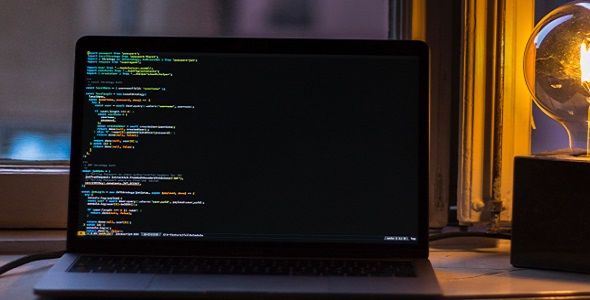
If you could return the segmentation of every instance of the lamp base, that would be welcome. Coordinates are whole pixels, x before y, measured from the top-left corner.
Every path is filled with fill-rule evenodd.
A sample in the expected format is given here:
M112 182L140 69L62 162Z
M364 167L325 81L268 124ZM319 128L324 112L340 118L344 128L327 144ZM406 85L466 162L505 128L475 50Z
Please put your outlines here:
M540 268L590 273L590 159L583 159L558 153L553 155L547 155L515 158L511 258L511 264L518 267Z

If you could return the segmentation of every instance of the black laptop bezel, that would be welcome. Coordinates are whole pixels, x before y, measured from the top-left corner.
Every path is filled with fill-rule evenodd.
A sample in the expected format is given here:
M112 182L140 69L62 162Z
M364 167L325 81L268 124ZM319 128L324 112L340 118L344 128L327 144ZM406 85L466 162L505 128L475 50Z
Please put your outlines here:
M70 168L70 184L68 214L67 251L81 253L168 255L211 255L236 256L343 257L419 257L428 258L428 202L429 118L429 50L425 43L418 41L362 40L286 39L240 38L191 38L169 37L119 37L89 36L81 38L77 43L76 51L72 129L72 140ZM270 53L303 54L374 55L412 56L419 59L420 76L419 131L419 183L418 216L419 234L417 244L400 244L312 243L276 242L213 242L209 241L165 240L161 241L89 238L77 236L78 213L82 165L81 157L82 119L81 114L75 112L81 111L85 92L84 88L86 56L86 51L142 51L147 52L168 51L230 53Z

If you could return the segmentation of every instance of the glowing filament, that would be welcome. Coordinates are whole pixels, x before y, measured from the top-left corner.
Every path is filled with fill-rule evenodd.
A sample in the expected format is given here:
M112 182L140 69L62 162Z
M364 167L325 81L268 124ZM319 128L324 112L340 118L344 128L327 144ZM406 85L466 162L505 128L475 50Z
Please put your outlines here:
M581 80L581 85L585 88L588 93L590 93L590 51L588 48L588 44L587 46L585 42L583 42L580 47L580 58Z
M585 42L583 42L580 47L580 60L581 80L581 84L584 89L590 94L590 52ZM586 129L586 151L584 156L590 156L590 107L589 105L588 109ZM590 97L587 97L586 101L590 104Z

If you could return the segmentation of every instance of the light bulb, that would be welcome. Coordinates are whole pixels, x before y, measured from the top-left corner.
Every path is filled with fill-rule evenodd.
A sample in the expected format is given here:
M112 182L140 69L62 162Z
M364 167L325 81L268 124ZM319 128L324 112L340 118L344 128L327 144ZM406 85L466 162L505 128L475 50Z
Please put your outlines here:
M589 134L590 120L590 1L575 1L559 7L548 14L537 24L526 47L524 61L525 80L535 102L543 112L564 126L569 136L569 144L572 154L590 156L590 138Z

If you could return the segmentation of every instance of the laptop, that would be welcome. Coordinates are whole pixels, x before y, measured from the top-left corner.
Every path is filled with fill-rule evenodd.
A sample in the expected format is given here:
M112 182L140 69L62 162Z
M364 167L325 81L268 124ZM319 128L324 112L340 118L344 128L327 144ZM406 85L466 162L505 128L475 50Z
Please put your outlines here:
M193 298L364 298L411 297L438 298L441 292L428 257L428 180L429 50L424 43L418 41L221 38L121 37L83 37L76 44L71 164L66 252L36 285L33 292L44 297Z

